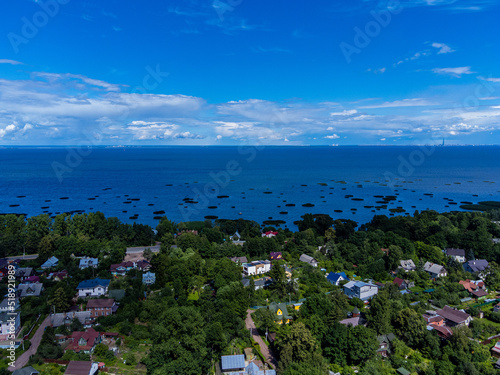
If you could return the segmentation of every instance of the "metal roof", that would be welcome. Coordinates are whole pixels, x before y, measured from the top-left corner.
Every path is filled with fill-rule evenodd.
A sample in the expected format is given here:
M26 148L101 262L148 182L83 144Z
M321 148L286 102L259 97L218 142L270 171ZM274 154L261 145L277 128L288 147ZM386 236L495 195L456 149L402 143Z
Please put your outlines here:
M221 365L222 371L237 369L244 369L245 367L245 357L242 353L242 355L233 355L221 356Z

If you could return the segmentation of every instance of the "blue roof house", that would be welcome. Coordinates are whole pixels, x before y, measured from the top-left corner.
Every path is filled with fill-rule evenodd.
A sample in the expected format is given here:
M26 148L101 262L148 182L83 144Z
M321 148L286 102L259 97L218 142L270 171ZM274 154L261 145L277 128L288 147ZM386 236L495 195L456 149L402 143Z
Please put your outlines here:
M221 368L223 373L226 373L236 371L243 371L245 368L245 357L242 353L242 355L231 355L221 356Z
M44 262L41 266L42 269L46 269L57 266L59 261L55 256L51 256L46 262Z
M349 279L344 272L336 273L330 272L326 277L328 281L332 284L337 286L339 285L341 281L345 280L349 281Z
M155 283L156 280L155 273L150 272L148 271L142 275L142 280L143 284L147 285L151 285Z
M98 278L94 279L81 281L77 287L79 297L98 297L107 294L108 288L110 283L110 279L103 279Z

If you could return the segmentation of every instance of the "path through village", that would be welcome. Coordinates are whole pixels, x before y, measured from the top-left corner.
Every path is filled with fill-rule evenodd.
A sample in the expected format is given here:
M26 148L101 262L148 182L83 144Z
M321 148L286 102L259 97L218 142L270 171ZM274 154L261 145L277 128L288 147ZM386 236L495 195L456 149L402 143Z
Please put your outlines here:
M246 323L246 327L251 333L253 338L260 346L260 350L262 354L266 359L267 363L272 365L272 367L277 368L277 361L274 355L271 350L264 341L258 333L254 322L251 315L255 311L248 308L247 313Z

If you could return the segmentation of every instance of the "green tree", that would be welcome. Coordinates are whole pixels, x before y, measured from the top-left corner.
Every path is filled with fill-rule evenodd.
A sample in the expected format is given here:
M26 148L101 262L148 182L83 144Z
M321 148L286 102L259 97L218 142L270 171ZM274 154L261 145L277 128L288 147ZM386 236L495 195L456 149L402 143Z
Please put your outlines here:
M53 306L54 306L56 311L59 312L63 312L67 311L70 305L69 303L69 299L64 288L62 287L58 287L60 288L57 288L54 294L52 299L48 302Z
M403 338L406 343L410 346L414 347L420 344L425 335L426 331L426 325L425 321L422 316L412 309L407 308L398 312L395 320L394 325L396 329L396 333Z

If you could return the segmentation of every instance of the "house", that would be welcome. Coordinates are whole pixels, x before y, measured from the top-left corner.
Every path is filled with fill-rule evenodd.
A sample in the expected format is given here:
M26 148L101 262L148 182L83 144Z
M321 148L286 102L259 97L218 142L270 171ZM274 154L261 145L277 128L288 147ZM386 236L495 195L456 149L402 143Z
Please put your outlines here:
M500 358L500 341L496 341L498 342L492 347L491 351L491 355L496 358Z
M221 367L222 373L225 373L243 371L245 368L245 357L242 353L241 355L231 355L221 356Z
M113 314L119 308L113 299L92 299L88 301L86 308L87 311L90 311L90 317L95 318L102 316L107 316Z
M453 332L449 327L445 326L441 326L433 323L427 326L435 330L440 338L444 340L445 339L446 340L450 339L453 334Z
M77 287L79 297L97 297L105 295L107 292L110 281L109 279L103 279L98 278L94 279L81 281Z
M241 265L247 263L248 263L247 257L245 256L241 257L234 257L228 258L233 262Z
M139 260L136 264L136 269L141 270L139 271L145 272L149 271L151 268L151 263L145 260Z
M50 314L50 318L51 324L54 328L65 325L66 326L70 326L74 319L78 319L82 325L86 328L90 328L93 321L91 317L91 311L74 311L72 312L62 313Z
M254 362L250 362L248 366L245 368L245 372L240 374L251 375L276 375L276 370L261 370L259 366Z
M98 365L99 364L88 361L70 361L68 365L64 374L65 375L93 375L97 373L98 371Z
M43 269L48 269L57 266L59 261L55 256L52 256L45 262L41 265L42 270Z
M246 243L245 242L242 238L238 231L237 231L230 237L233 244L242 246Z
M367 322L366 321L364 318L359 315L358 316L354 316L350 318L344 319L338 322L347 326L357 327L355 326L361 325L365 326Z
M124 262L117 264L112 264L110 268L110 272L111 272L113 276L122 276L126 274L129 271L135 268L135 266L136 266L134 262L128 261L129 262Z
M478 288L478 287L475 283L468 279L464 281L462 280L459 281L459 282L467 291L471 293L477 290Z
M303 304L304 303L300 302L298 303L294 303L292 306L294 310L300 310L300 309Z
M465 255L465 251L464 249L460 249L448 248L444 250L444 252L447 256L451 257L457 261L461 263L465 263L466 259Z
M500 303L499 303L495 305L493 309L494 312L499 312L500 310Z
M84 269L90 267L97 268L99 262L97 258L84 257L80 259L79 266L80 269Z
M28 284L19 284L17 287L18 298L23 298L27 297L34 296L36 297L40 295L43 290L43 284L39 283L32 283Z
M14 371L12 374L13 375L37 375L41 373L35 369L31 366L27 366L27 367L22 368Z
M410 260L401 260L400 262L400 266L397 268L401 268L406 271L415 271L416 269L416 267L413 261L414 260L408 259Z
M447 273L446 269L442 266L431 262L426 262L424 265L424 271L426 271L430 276L433 279L440 277L446 277Z
M142 283L146 285L152 285L156 282L156 278L155 273L149 272L150 271L143 273L142 278Z
M49 279L51 279L55 281L62 281L62 280L67 278L68 276L68 271L66 270L62 270L64 271L56 272L49 274Z
M248 263L244 263L243 266L243 273L248 276L249 275L256 275L265 273L271 270L271 262L267 260L264 261L255 261Z
M264 233L262 233L262 237L265 237L270 238L274 237L278 235L278 232L276 231L268 231Z
M273 313L275 322L280 325L284 323L287 324L292 320L292 318L288 313L287 307L285 303L278 303L272 302L268 308Z
M475 298L480 299L484 298L489 294L485 291L483 290L472 291L471 293Z
M23 281L28 278L35 275L35 274L32 268L30 267L25 267L23 268L17 268L15 271L15 278L21 281Z
M377 336L377 338L379 345L379 347L376 352L384 357L388 357L391 353L391 344L396 337L393 333L389 333L389 334Z
M26 278L25 277L24 283L28 284L35 283L40 283L40 281L41 281L39 276L31 276Z
M396 277L393 282L393 284L396 284L400 290L408 289L409 288L414 287L414 282L412 282L408 280L404 280L400 278Z
M254 284L255 290L257 290L269 287L272 283L272 279L269 277L265 277L257 279L254 280ZM251 280L247 278L242 278L241 283L242 281L243 286L246 287L250 286L250 282Z
M19 299L17 298L12 299L8 298L4 298L0 304L0 313L2 312L6 312L10 311L12 312L18 310L20 307Z
M282 252L271 252L270 255L270 259L273 260L278 260L283 259L282 256Z
M430 324L440 326L444 326L444 318L436 313L436 311L427 311L426 313L422 315L427 324L430 325Z
M480 275L484 275L484 270L489 267L489 264L487 260L483 259L478 259L480 260L471 260L465 263L464 263L463 267L466 272L475 273L479 273Z
M20 312L0 312L0 341L8 340L12 342L13 337L11 335L17 336L21 328L20 319Z
M318 266L318 262L313 258L312 257L305 254L302 254L299 259L302 263L303 262L307 263L314 267L316 267Z
M360 281L350 281L343 286L344 292L349 298L358 298L364 301L368 300L378 293L378 288L376 285L367 283Z
M344 272L336 273L330 272L326 277L328 281L332 284L337 286L339 285L341 281L349 281L349 279Z
M90 328L83 332L75 331L69 338L69 343L65 350L71 350L77 353L84 352L82 353L88 354L92 353L96 345L101 342L101 334L92 328Z
M462 311L454 309L448 306L444 306L442 310L437 310L436 313L444 318L446 325L451 327L464 325L468 326L472 318L470 315Z

